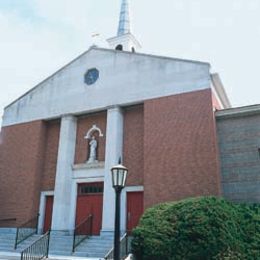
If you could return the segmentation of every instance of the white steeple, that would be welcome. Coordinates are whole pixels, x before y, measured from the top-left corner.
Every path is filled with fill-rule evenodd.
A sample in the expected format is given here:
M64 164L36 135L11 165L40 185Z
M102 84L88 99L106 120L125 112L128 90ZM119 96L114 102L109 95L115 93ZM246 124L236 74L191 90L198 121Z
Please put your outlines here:
M121 10L120 14L120 18L118 28L117 36L120 36L126 34L131 33L130 22L130 18L129 1L127 0L122 0Z
M130 0L122 0L121 5L120 17L119 22L117 34L117 36L109 39L107 40L111 48L118 50L129 51L135 52L141 48L140 44L131 32L130 14L129 1Z

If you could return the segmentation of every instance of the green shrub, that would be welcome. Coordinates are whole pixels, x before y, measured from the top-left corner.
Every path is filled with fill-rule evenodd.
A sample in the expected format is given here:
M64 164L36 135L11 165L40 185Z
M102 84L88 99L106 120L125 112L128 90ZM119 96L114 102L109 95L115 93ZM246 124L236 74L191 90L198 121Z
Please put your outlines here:
M246 258L242 257L241 253L232 251L229 247L228 249L227 249L223 252L220 253L216 256L212 258L215 260L242 260Z
M181 260L228 259L259 259L260 237L260 222L259 218L260 207L256 205L252 206L240 205L234 204L223 199L212 197L203 197L183 200L179 202L167 203L161 204L147 210L143 216L138 227L133 232L134 238L132 244L133 252L138 260Z

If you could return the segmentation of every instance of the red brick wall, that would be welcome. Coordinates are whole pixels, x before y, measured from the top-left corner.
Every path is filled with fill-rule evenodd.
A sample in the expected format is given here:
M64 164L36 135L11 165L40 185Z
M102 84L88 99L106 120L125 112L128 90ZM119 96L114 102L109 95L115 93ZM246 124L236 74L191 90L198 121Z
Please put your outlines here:
M53 120L55 121L50 121L46 123L46 143L44 157L44 166L43 170L41 187L41 191L45 191L54 190L55 184L56 168L57 164L58 148L59 144L60 124L60 120Z
M127 186L139 185L143 185L143 169L144 163L143 155L144 129L144 124L143 117L144 119L143 110L143 105L135 106L125 109L124 114L124 149L123 151L124 165L128 167L129 173L127 180Z
M85 163L88 158L89 154L89 140L85 139L84 138L84 137L88 131L94 124L101 129L101 130L104 135L103 137L99 137L99 136L97 132L92 133L96 136L96 139L98 142L97 158L100 162L105 160L105 147L106 119L106 112L100 112L102 113L98 113L80 117L78 118L77 127L76 152L75 150L75 164L84 163Z
M212 109L212 95L211 90L203 90L194 92L145 101L144 106L144 156L145 160L144 165L144 202L146 207L165 201L173 201L188 197L204 195L220 195L220 177L217 150L215 121Z
M37 214L39 206L39 202L41 179L41 175L43 167L43 162L45 142L45 124L41 121L30 122L32 123L21 124L2 128L2 138L0 158L0 219L13 218L17 218L16 223L12 223L12 225L18 225L29 219ZM8 226L8 222L0 223L3 226Z

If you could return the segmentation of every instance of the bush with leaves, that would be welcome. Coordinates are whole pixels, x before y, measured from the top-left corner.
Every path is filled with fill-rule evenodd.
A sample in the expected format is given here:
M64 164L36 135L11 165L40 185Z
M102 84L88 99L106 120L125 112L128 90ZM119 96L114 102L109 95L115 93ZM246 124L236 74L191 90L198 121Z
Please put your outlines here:
M149 209L147 209L141 220L139 225L133 232L132 248L137 260L185 260L228 259L259 259L260 239L260 207L256 205L254 206L238 205L216 197L202 197L198 198L187 199L177 202L161 204Z

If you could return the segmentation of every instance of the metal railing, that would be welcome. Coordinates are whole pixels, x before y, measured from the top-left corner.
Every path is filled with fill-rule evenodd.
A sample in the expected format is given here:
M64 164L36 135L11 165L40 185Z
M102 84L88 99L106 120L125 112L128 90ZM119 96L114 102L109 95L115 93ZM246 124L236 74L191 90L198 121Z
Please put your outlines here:
M16 218L6 218L4 219L0 219L0 222L8 222L11 221L9 222L13 221L11 222L16 221Z
M4 227L3 228L9 227L11 228L15 226L16 218L7 218L3 219L0 219L0 228Z
M37 216L31 219L17 228L16 233L16 237L15 242L14 249L17 249L18 244L19 244L31 236L37 233L38 223L39 213Z
M88 217L75 227L74 234L73 244L73 248L72 251L75 252L76 247L80 245L80 243L81 243L90 236L92 235L92 231L93 215L89 215Z
M49 248L50 235L50 231L49 231L46 233L31 245L27 248L21 252L21 260L39 260L44 258L48 258Z
M128 236L128 235L126 232L123 237L120 240L120 259L123 260L127 257L131 250L131 245L132 237ZM107 260L113 260L114 258L114 248L112 248L107 254L104 259Z
M16 221L16 218L6 218L4 219L0 219L0 226L4 224L6 225L6 223L9 223L7 224L12 223Z

